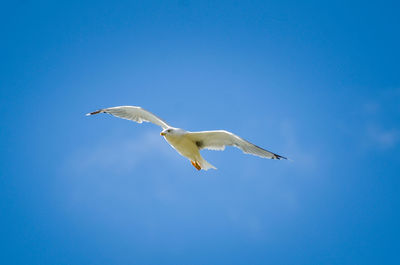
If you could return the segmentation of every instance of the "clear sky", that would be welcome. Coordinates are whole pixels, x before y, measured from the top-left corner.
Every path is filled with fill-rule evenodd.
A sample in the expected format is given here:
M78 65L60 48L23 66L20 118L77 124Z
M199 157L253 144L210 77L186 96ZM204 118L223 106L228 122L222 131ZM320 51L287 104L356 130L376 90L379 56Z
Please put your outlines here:
M2 264L400 264L399 194L400 148L400 21L398 1L124 1L18 1L2 1L0 12L0 123L0 260ZM137 105L152 111L174 126L194 131L220 129L229 130L260 146L292 159L288 161L269 160L243 154L240 150L229 148L224 152L204 151L203 156L219 170L197 171L187 160L176 153L159 134L160 128L150 124L138 124L106 115L86 117L86 112L119 105Z

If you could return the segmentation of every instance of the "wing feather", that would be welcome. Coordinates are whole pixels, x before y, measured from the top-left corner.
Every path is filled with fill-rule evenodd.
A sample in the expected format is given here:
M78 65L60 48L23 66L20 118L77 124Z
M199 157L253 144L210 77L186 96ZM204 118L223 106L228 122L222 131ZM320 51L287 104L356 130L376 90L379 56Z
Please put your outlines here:
M146 122L150 122L157 125L162 127L163 129L171 127L166 123L166 122L152 113L140 107L136 106L117 106L119 107L115 107L97 110L97 111L86 114L87 115L92 115L100 113L107 113L120 118L129 120L134 121L138 123Z
M200 149L219 150L224 150L226 146L234 146L240 149L245 153L265 158L276 159L288 159L284 157L264 149L253 144L230 132L222 130L218 130L216 131L210 131L192 132L188 133L188 137L192 139Z

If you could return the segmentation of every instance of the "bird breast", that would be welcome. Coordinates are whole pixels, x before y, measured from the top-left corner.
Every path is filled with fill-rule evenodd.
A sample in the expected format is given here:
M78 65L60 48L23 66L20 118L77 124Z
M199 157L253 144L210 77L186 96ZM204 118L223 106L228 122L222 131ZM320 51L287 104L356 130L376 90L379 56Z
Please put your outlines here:
M179 153L183 156L184 156L190 159L196 159L196 158L199 154L199 150L195 143L185 135L166 135L165 137L168 143Z

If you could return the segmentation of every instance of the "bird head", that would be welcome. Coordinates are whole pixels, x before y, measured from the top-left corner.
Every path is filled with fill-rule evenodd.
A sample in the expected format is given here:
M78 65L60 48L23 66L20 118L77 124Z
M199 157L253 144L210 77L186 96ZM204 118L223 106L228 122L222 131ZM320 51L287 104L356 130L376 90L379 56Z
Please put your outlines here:
M166 128L168 129L164 129L160 134L162 136L163 136L180 135L185 133L185 131L181 129L177 128Z

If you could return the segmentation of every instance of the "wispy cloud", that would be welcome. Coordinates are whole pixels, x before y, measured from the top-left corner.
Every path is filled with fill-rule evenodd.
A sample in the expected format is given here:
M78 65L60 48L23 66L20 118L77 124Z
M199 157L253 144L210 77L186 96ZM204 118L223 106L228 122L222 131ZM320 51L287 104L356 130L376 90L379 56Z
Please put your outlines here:
M365 121L365 134L369 145L381 148L392 148L396 146L400 139L400 129L396 120L392 118L399 115L399 110L400 89L384 89L374 98L366 102L363 106L362 111Z
M135 138L117 139L110 142L102 142L95 146L86 147L82 150L78 150L69 157L67 161L67 165L74 173L99 172L113 172L119 174L128 173L132 171L141 163L145 163L146 160L157 159L160 155L169 160L177 160L177 156L171 156L171 151L167 143L159 136L153 132L147 132Z
M367 133L369 138L373 144L380 148L391 148L395 147L398 143L400 138L400 131L396 129L383 129L375 125L370 125L367 130Z
M286 142L287 155L291 162L296 163L296 167L298 167L304 170L311 171L316 170L320 162L318 160L320 156L316 154L315 146L307 147L302 144L302 141L298 140L296 133L296 129L293 122L287 120L281 123L281 131L284 138Z

